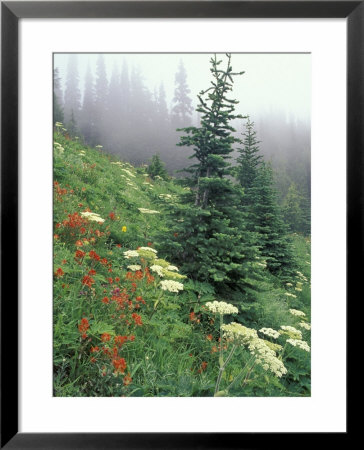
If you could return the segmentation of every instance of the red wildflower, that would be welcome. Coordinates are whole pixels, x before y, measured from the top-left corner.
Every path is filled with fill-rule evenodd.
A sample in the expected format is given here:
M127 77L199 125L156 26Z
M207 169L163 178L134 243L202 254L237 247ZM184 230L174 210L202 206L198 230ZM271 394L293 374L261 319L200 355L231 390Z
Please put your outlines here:
M90 258L95 260L98 261L100 260L100 256L94 251L92 250L89 252L89 256Z
M80 323L78 327L80 333L84 333L88 330L89 326L90 326L87 318L82 318ZM84 334L82 336L84 339Z
M213 337L212 334L210 334L206 336L207 340L212 341Z
M93 353L98 352L100 350L98 346L94 346L96 347L91 347L90 352Z
M90 275L95 275L96 273L97 272L93 269L92 269L87 273Z
M106 333L103 333L101 336L101 341L104 342L110 341L111 337L110 334Z
M109 215L109 216L111 220L115 220L116 218L115 213L114 212L110 212Z
M110 277L107 278L107 279L110 284L112 284L113 283L113 279Z
M83 245L82 241L78 240L77 240L75 244L77 248L78 247L82 247Z
M90 287L95 283L95 280L91 277L87 275L86 274L83 278L82 283L84 285L86 285Z
M132 343L135 339L135 336L134 335L130 335L132 336L129 336L129 339Z
M118 347L122 347L123 344L128 340L127 336L119 336L121 335L114 337L114 342Z
M55 234L54 233L54 238L55 240L59 239L59 235Z
M192 312L190 312L189 317L190 321L195 321L196 319L195 314L192 310Z
M64 270L63 272L62 268L58 268L55 273L55 276L58 278L62 277L64 274Z
M126 387L127 386L132 382L132 378L130 377L130 373L124 377L123 379L123 383Z
M102 301L104 304L108 304L109 302L109 298L108 297L104 297L102 300Z
M124 358L116 358L114 359L113 359L112 363L114 367L116 372L124 373L127 366L126 362Z
M82 259L85 255L86 253L80 250L76 250L75 255L75 259Z
M115 282L119 282L120 280L120 278L119 277L115 277Z
M136 313L133 313L132 315L133 321L134 319L135 324L140 326L143 325L141 318L141 316Z
M90 360L91 363L96 363L96 361L97 361L95 357L91 357Z

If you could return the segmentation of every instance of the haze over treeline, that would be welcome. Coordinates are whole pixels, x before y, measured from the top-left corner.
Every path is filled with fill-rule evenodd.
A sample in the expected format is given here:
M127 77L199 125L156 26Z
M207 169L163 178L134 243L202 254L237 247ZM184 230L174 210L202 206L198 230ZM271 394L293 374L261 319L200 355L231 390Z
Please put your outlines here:
M193 150L176 146L182 134L175 129L199 125L199 114L195 111L198 93L209 86L210 73L208 67L210 54L176 55L56 54L54 62L54 121L62 122L71 137L77 137L90 146L102 145L105 150L137 165L146 164L154 154L159 154L170 174L176 175L175 171L183 169L191 163L187 160ZM239 54L232 57L233 70L246 72L234 86L232 94L239 102L235 111L245 116L249 115L255 126L261 152L267 160L271 162L276 174L275 178L280 203L284 208L294 210L296 215L303 210L308 211L310 205L310 55L247 55ZM241 137L245 130L246 118L233 121L237 137ZM293 229L299 232L301 226L297 225Z

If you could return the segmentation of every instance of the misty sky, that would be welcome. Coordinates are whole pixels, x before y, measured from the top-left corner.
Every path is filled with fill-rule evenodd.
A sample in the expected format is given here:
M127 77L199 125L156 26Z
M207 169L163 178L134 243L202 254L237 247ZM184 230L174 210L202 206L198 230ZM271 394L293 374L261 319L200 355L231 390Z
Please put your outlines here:
M234 72L245 71L244 75L235 78L234 88L231 97L240 100L235 112L251 115L252 118L280 111L305 121L310 120L311 100L311 54L232 54L231 64ZM196 106L196 94L210 86L210 65L209 60L212 54L104 54L105 61L109 80L115 64L120 70L124 61L126 62L130 73L133 66L140 68L146 87L152 92L163 82L166 92L168 106L172 101L175 85L175 76L180 60L183 60L187 73L187 81L191 92L190 96ZM83 88L83 82L86 69L89 61L91 68L95 68L98 54L78 54L78 64L81 92ZM54 64L58 69L63 82L66 78L68 54L54 54ZM223 61L227 59L221 54Z

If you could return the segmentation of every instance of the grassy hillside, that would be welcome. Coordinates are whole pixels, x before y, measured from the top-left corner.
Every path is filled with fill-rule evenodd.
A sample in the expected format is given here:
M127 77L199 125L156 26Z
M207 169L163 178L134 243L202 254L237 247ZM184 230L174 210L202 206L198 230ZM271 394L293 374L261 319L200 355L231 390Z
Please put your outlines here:
M237 298L216 298L212 287L206 283L193 282L179 272L171 257L166 261L155 243L155 236L171 233L164 220L164 207L171 202L178 202L183 189L172 180L150 179L145 167L134 167L97 149L89 148L56 132L54 140L54 395L59 396L213 396L215 391L220 395L244 396L248 395L265 396L310 395L310 349L301 342L310 342L309 322L310 314L310 244L308 239L298 235L293 236L299 270L293 280L284 286L262 267L262 278L255 286L254 301L241 301ZM241 322L237 330L221 329L221 319L225 325L233 321ZM211 305L215 300L226 302L231 306ZM257 357L259 347L263 356Z

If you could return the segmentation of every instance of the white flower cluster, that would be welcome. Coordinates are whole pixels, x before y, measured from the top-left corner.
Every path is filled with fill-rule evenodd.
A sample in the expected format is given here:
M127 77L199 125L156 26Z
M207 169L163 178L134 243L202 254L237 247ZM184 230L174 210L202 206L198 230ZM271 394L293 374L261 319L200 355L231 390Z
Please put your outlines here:
M172 271L176 271L178 272L179 270L176 266L170 265L167 267L167 270Z
M277 339L280 335L281 334L277 331L271 328L263 328L259 330L259 331L264 334L275 339Z
M144 208L138 208L139 211L143 214L159 214L160 212L155 210L151 210Z
M154 272L157 273L160 277L164 277L163 267L155 264L151 266L150 265L150 269Z
M56 151L60 154L62 155L64 152L64 147L60 144L58 142L54 142L54 146Z
M139 265L130 265L126 267L132 271L137 271L141 270L141 266Z
M122 170L130 176L135 178L135 176L130 170L123 168Z
M311 325L305 322L300 322L298 325L302 328L307 329L305 330L309 330L311 329Z
M233 314L238 313L238 308L232 305L225 302L221 302L216 301L212 302L209 302L205 305L210 311L214 313L218 313L222 315L229 314Z
M181 290L183 290L184 286L183 284L172 280L164 280L160 282L160 283L162 290L165 290L171 292L177 292Z
M115 162L111 162L111 164L116 165L121 167L124 165L119 161Z
M292 346L297 347L308 352L310 352L310 348L307 342L301 340L295 339L287 339L287 342L291 344Z
M84 150L82 150L78 153L79 155L80 156L85 156L86 154Z
M280 377L288 372L281 360L277 358L275 351L268 347L264 341L265 340L259 338L256 330L248 328L235 322L228 325L221 325L224 332L224 337L233 341L236 345L241 345L249 350L251 354L256 357L256 363L262 366L264 370L270 370L275 376Z
M297 298L297 296L288 292L286 292L285 295L290 297Z
M289 309L289 311L292 315L302 317L306 316L307 315L303 312L299 310L293 309Z
M101 218L99 214L90 212L81 212L81 216L87 219L87 220L94 221L100 223L104 223L105 220Z
M125 258L128 259L134 257L139 257L139 255L137 251L133 250L129 250L124 252L123 253Z
M299 339L302 339L302 332L299 330L291 326L286 326L282 325L284 326L279 327L283 330L295 336L299 337Z
M152 252L156 254L157 254L157 250L154 249L150 247L139 247L139 250L143 250Z

